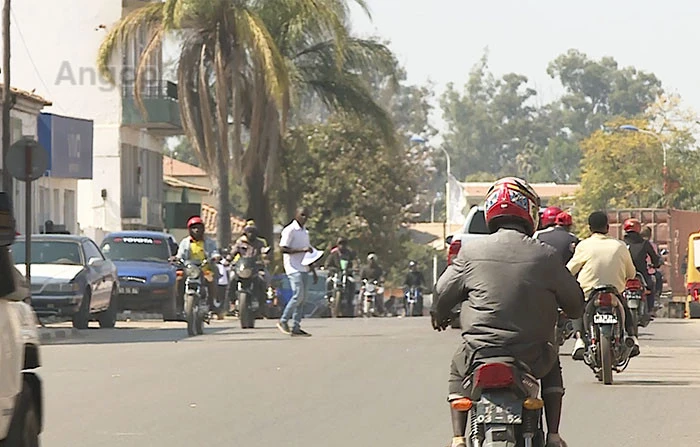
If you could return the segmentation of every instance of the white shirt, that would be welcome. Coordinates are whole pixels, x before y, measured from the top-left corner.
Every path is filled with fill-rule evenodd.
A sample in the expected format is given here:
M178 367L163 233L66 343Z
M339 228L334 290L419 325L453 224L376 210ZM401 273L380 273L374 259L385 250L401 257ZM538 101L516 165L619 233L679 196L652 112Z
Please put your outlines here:
M310 241L307 229L302 227L295 219L287 226L282 230L281 234L280 247L285 247L294 250L306 249L310 247ZM285 272L289 274L300 272L309 272L309 267L302 264L304 258L306 253L302 253L291 254L284 253L283 257Z
M218 285L224 286L228 285L228 272L226 267L221 263L217 263L217 266L219 274Z

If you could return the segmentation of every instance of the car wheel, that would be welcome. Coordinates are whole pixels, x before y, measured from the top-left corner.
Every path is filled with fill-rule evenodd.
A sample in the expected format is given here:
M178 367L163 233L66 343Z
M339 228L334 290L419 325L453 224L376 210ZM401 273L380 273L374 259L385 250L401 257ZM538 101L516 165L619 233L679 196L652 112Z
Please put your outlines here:
M10 425L7 438L0 442L0 447L39 447L39 439L40 425L38 412L31 387L27 381L25 380L14 411Z
M110 300L109 304L108 309L102 312L98 316L98 320L101 328L114 328L116 323L117 318L118 298L117 288L114 286L110 295Z
M91 293L90 289L86 289L81 302L79 309L77 313L73 315L72 320L73 327L77 329L87 329L89 325L90 315L90 309Z

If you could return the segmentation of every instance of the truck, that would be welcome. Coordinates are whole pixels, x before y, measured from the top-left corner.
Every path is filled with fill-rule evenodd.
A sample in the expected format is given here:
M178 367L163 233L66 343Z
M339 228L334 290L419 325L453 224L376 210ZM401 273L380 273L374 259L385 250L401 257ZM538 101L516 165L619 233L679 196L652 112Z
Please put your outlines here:
M624 236L623 224L626 219L633 218L639 219L643 226L649 226L652 230L652 241L658 245L659 250L666 250L668 253L662 257L665 264L661 269L664 279L664 294L668 300L668 306L669 316L683 317L688 294L686 275L686 266L688 250L688 240L690 235L700 230L700 212L671 209L647 208L636 208L634 209L620 209L608 211L608 217L610 225L609 235L622 240Z
M40 367L38 321L32 307L27 303L31 298L30 288L26 279L15 266L9 250L16 236L15 223L8 194L0 191L0 447L31 447L39 445L39 436L42 430L43 397L42 382L36 370Z

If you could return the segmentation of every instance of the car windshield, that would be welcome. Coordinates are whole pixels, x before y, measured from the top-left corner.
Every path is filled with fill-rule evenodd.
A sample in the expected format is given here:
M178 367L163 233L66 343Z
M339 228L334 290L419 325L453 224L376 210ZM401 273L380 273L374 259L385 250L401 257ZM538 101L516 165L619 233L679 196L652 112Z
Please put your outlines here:
M116 261L140 261L167 262L170 254L167 241L164 239L145 237L114 237L116 238L105 239L102 243L101 248L106 258Z
M468 223L463 230L464 233L473 234L489 234L488 228L485 221L485 215L483 210L477 210L470 221Z
M80 246L77 242L63 241L31 241L31 264L54 264L77 265L83 265ZM25 253L26 242L22 241L18 241L12 247L12 253L15 264L24 264L26 260Z

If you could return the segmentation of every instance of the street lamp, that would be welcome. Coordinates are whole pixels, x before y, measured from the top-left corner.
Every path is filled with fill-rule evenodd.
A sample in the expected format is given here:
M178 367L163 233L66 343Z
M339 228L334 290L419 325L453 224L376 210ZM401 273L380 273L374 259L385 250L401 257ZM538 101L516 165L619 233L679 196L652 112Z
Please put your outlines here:
M447 167L446 165L447 171L445 205L445 216L446 224L450 224L450 216L449 203L450 195L449 180L451 173L451 160L449 154L443 147L438 147L442 150L446 157ZM410 139L411 143L420 144L426 144L428 140L416 134L414 134Z
M643 129L641 129L633 125L625 124L618 127L622 130L642 133L651 136L657 140L661 144L663 152L663 167L662 171L663 179L663 187L664 201L666 206L668 207L668 185L667 152L667 148L666 144L661 137L657 134L653 132Z

